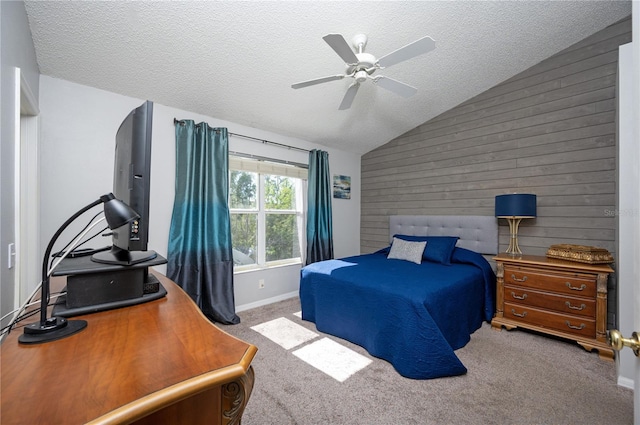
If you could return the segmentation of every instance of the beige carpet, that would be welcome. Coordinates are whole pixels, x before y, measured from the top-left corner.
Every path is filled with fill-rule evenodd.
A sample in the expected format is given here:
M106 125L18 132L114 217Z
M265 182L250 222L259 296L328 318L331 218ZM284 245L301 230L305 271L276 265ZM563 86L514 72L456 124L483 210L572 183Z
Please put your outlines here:
M519 330L497 332L486 323L472 335L470 343L455 352L468 370L467 375L429 380L413 380L401 377L388 362L373 357L360 347L335 337L318 332L313 323L303 321L294 315L300 310L299 300L296 298L239 313L242 324L220 327L225 331L257 346L259 350L253 362L256 375L256 384L242 421L243 425L392 424L633 424L633 391L616 385L615 363L600 360L596 353L590 353L574 343ZM295 353L326 339L372 362L341 381ZM252 328L282 317L317 335L290 348L285 348Z

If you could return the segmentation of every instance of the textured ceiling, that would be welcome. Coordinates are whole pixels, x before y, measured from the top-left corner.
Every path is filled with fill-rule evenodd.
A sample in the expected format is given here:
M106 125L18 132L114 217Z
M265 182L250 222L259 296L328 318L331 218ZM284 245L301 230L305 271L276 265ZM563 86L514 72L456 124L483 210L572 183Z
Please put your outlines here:
M40 70L42 74L142 99L356 153L364 153L379 146L578 41L631 14L631 1L620 1L396 1L374 2L329 1L265 2L215 1L203 2L152 1L118 2L75 1L71 2L25 1ZM369 36L365 51L379 57L428 34L436 41L436 50L378 72L418 88L418 93L407 100L367 81L360 89L350 110L337 110L350 81L346 79L296 90L289 87L294 83L344 72L344 62L321 38L328 33L342 33L348 42L359 32Z

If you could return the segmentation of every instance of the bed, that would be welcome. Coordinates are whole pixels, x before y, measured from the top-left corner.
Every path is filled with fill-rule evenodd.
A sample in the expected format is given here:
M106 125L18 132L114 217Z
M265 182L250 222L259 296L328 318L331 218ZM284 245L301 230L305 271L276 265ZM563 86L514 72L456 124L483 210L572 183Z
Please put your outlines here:
M496 254L498 249L498 229L496 217L484 216L391 216L389 226L390 245L374 253L314 263L301 269L300 296L303 319L315 323L318 330L347 340L363 347L372 355L389 361L402 376L415 379L428 379L465 374L467 369L453 352L469 343L472 333L493 316L495 303L495 274L485 256ZM418 262L387 258L392 250L397 254L397 247L408 246L415 252L420 246L416 244L427 240ZM447 259L447 248L451 255Z

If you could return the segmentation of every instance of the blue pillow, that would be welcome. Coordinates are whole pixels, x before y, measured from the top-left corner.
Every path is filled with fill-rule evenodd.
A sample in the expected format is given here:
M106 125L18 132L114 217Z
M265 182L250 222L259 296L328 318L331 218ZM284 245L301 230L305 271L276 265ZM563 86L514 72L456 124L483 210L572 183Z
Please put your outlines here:
M401 235L394 235L394 237L408 241L426 241L427 243L423 256L424 259L430 261L450 266L452 254L459 237L449 236L423 236Z

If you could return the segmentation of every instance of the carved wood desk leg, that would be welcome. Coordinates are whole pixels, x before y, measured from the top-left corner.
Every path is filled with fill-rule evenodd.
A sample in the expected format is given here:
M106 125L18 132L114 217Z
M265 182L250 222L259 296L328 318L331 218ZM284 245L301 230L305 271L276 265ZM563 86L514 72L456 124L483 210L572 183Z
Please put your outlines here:
M254 385L255 377L252 365L244 376L235 381L229 383L222 386L222 411L223 425L240 425L242 415L250 397Z

